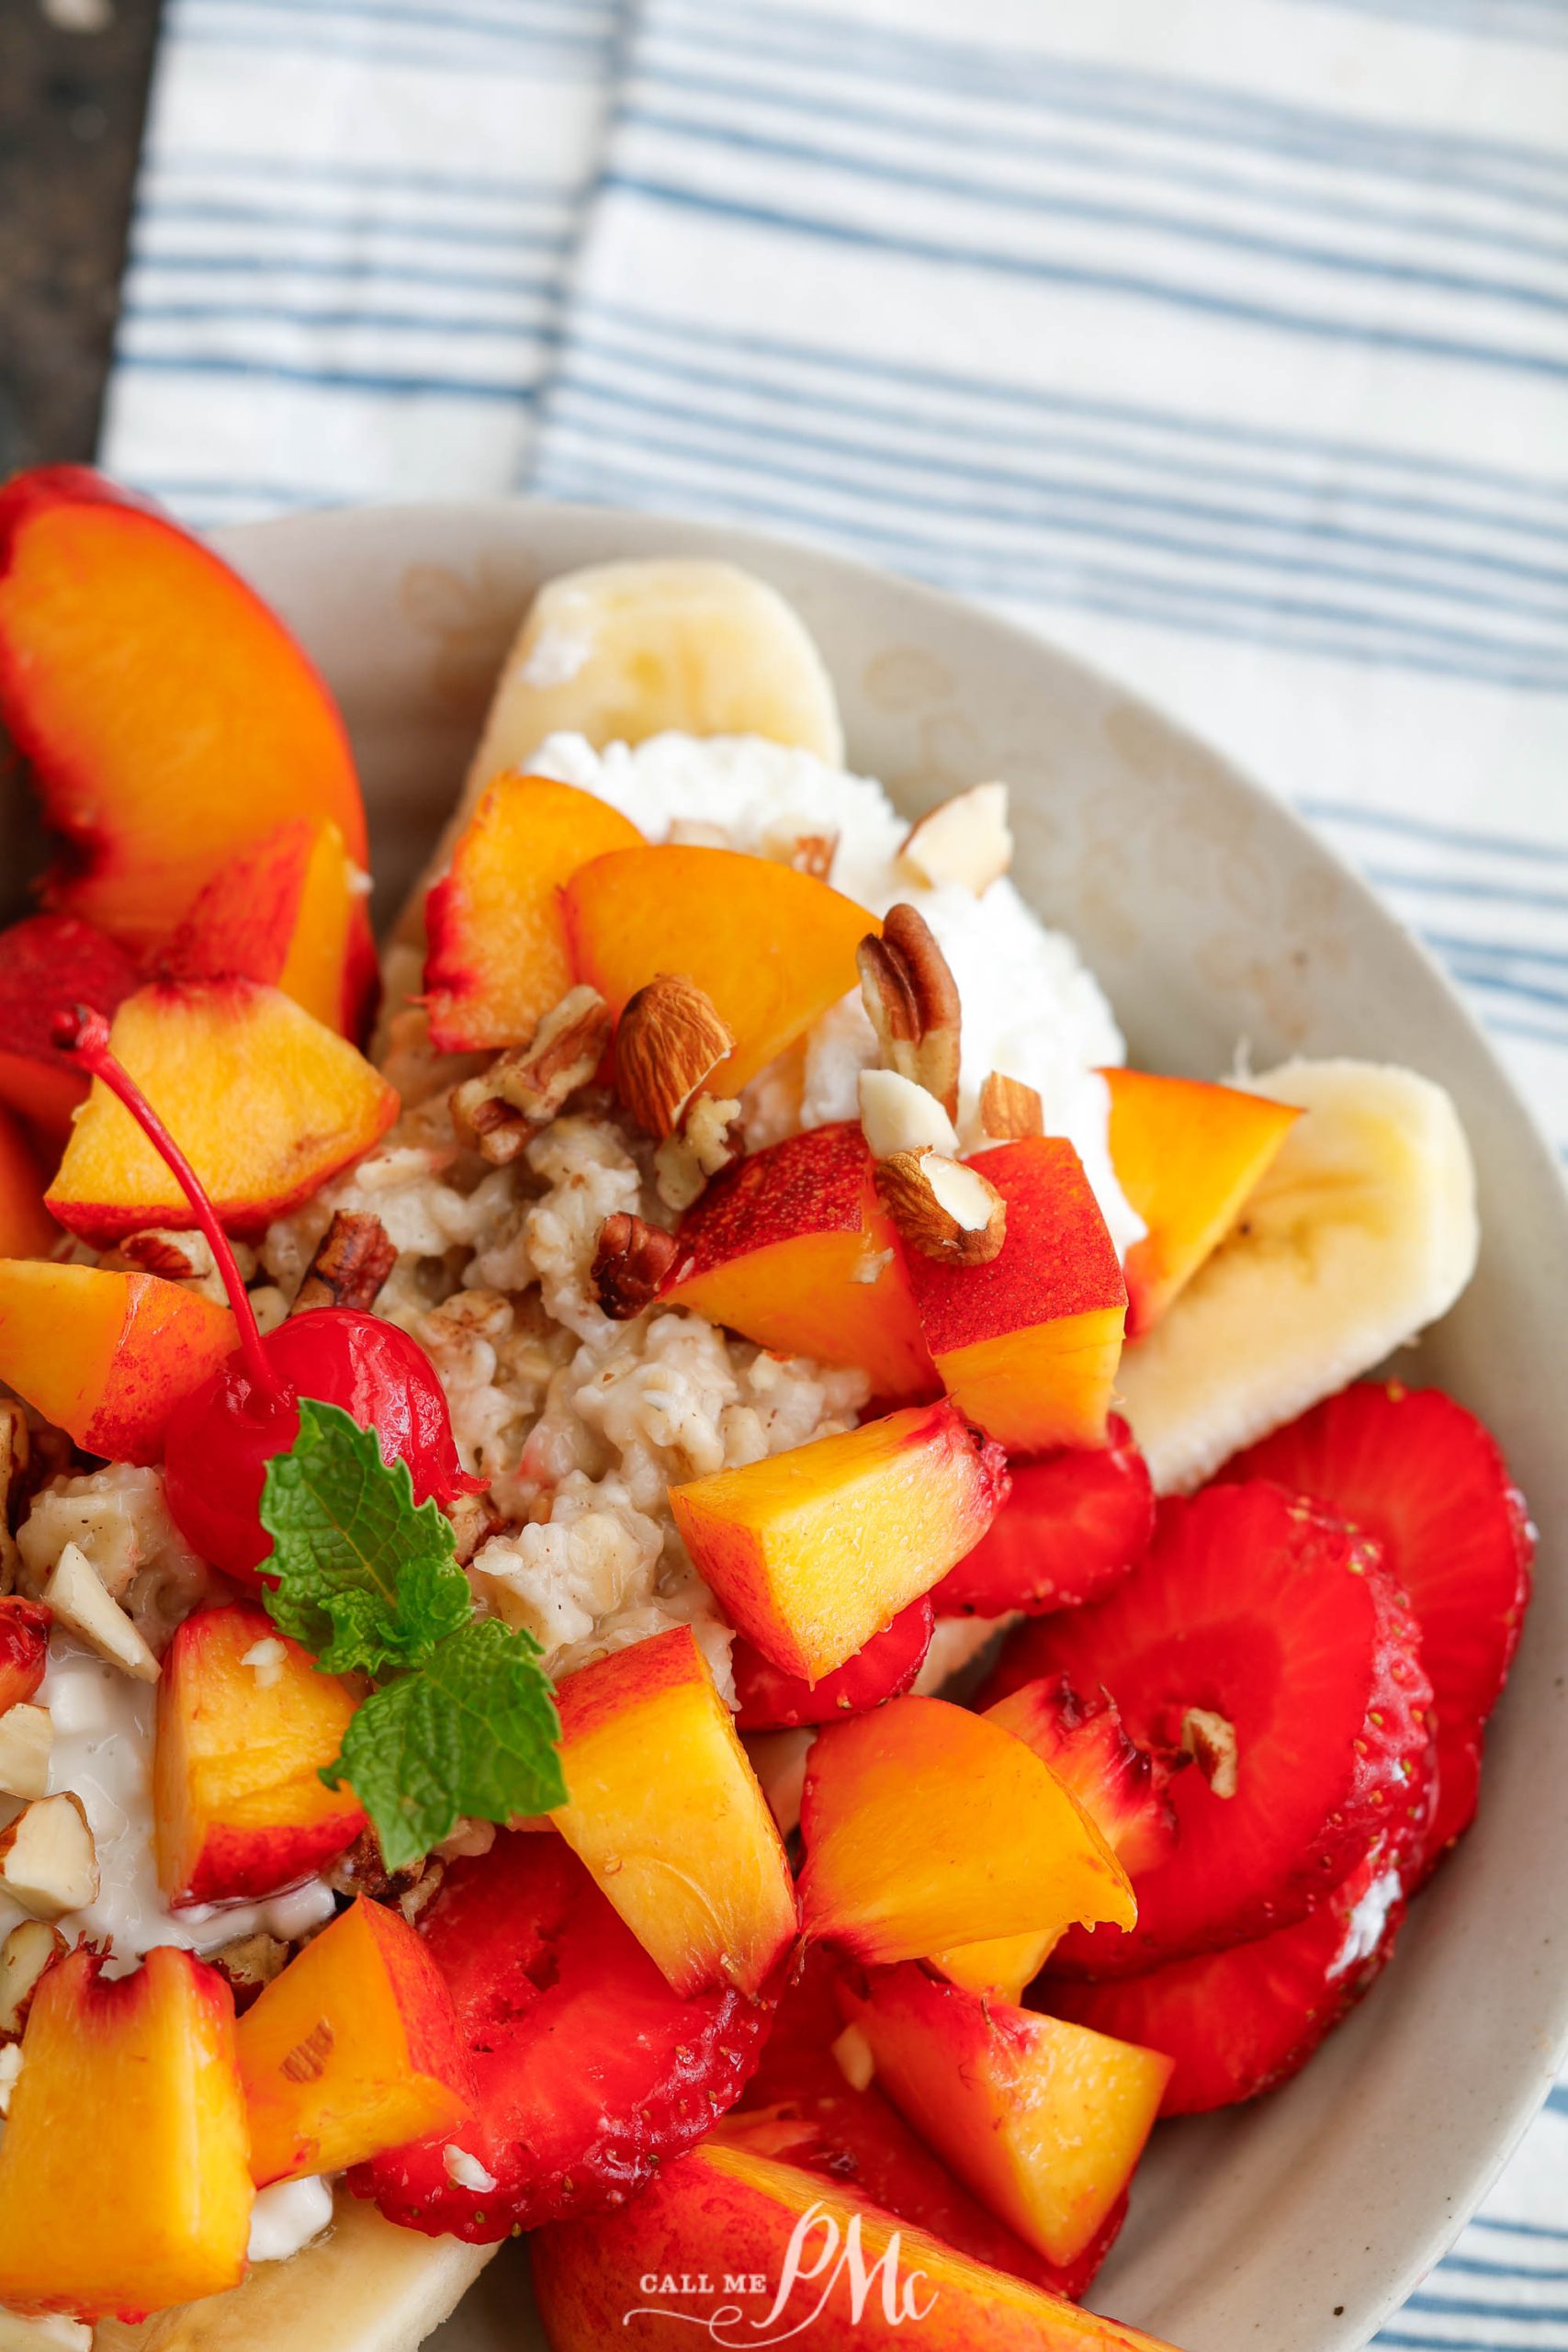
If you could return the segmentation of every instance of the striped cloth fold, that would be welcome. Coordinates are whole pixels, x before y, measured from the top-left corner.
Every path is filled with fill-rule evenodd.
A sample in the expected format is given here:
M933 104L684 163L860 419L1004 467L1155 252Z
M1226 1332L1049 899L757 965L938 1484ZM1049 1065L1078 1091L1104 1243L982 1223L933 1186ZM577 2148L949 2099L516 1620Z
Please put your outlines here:
M1566 1158L1568 1149L1568 0L990 0L983 11L947 0L169 0L105 436L104 462L200 525L347 500L513 490L731 518L842 548L993 604L1140 687L1312 816L1448 967ZM1481 2217L1378 2341L1428 2352L1568 2352L1568 2092L1559 2089Z

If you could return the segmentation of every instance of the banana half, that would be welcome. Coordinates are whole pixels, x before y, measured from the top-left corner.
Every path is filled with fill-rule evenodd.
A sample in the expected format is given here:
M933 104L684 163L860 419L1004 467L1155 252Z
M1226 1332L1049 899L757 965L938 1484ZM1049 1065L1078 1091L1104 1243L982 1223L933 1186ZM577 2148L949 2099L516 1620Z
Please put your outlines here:
M1404 1069L1348 1060L1296 1061L1246 1082L1250 1091L1303 1109L1228 1236L1152 1331L1125 1351L1120 1372L1121 1402L1160 1491L1186 1491L1208 1476L1235 1453L1365 1373L1451 1306L1474 1270L1479 1240L1472 1157L1453 1103L1441 1087Z

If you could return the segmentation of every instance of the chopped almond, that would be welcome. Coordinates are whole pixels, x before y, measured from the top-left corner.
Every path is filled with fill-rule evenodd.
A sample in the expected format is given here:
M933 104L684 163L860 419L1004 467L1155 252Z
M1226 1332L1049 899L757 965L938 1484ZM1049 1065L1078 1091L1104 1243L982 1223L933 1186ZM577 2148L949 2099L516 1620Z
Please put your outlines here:
M999 1254L1006 1236L1007 1202L977 1170L924 1147L877 1160L874 1174L876 1189L886 1209L906 1241L930 1259L953 1265L984 1265Z
M99 1872L94 1838L79 1798L69 1792L30 1803L0 1835L0 1891L39 1919L53 1919L78 1909L96 1899L99 1889Z
M974 786L930 812L914 826L900 848L898 863L915 879L934 888L954 885L966 888L978 897L1009 870L1014 843L1008 824L1009 792L1005 783L992 782Z
M129 1616L108 1594L82 1548L73 1542L66 1544L40 1596L58 1619L110 1662L136 1679L152 1681L159 1679L159 1662Z
M0 2037L22 2034L33 1993L48 1964L66 1949L65 1939L57 1928L40 1919L27 1919L13 1928L0 1945Z
M958 1137L949 1116L935 1097L912 1080L889 1070L863 1070L858 1080L862 1128L874 1159L883 1160L898 1153L931 1148L953 1156L959 1150Z
M0 1792L29 1802L47 1794L49 1765L54 1729L47 1708L23 1701L0 1713Z

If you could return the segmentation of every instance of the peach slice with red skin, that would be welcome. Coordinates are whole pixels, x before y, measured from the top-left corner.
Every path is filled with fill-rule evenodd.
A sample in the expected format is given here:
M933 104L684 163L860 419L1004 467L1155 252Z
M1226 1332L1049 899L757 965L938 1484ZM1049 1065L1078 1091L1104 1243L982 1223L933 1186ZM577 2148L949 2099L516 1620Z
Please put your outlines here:
M13 1706L31 1700L41 1683L47 1663L49 1633L53 1612L42 1604L19 1595L0 1596L0 1715Z
M683 2352L721 2303L737 2313L732 2341L778 2342L790 2334L821 2352L918 2344L928 2352L1169 2352L1154 2339L964 2256L871 2203L846 2186L741 2146L713 2139L660 2171L653 2183L628 2205L541 2228L529 2241L536 2300L553 2352L595 2352L624 2340L640 2352Z
M140 981L138 967L122 947L89 923L69 915L45 914L28 917L0 933L0 1097L50 1143L62 1148L70 1132L73 1113L87 1093L87 1081L54 1048L51 1031L52 1017L62 1005L85 1003L109 1018Z
M604 1656L563 1679L556 1691L561 1724L560 1756L570 1800L550 1816L676 1992L683 1997L726 1984L754 1995L773 1973L798 1932L795 1892L784 1845L727 1707L689 1626L681 1625Z
M813 876L763 858L719 848L666 844L616 850L583 865L564 887L566 921L578 976L594 986L618 1014L634 994L660 973L685 974L703 989L737 1040L734 1049L705 1083L711 1093L734 1095L857 984L856 946L880 925L864 910Z
M61 1238L61 1230L44 1205L45 1176L29 1140L15 1121L0 1109L0 1258L45 1258Z
M502 773L487 787L455 845L450 870L427 894L424 1000L432 1041L440 1052L492 1049L527 1041L537 1023L568 992L576 978L560 894L581 865L605 854L644 846L637 826L596 796L547 777Z
M1100 1073L1110 1091L1109 1148L1118 1182L1129 1204L1149 1229L1127 1252L1124 1269L1128 1295L1127 1336L1131 1340L1150 1329L1235 1224L1240 1209L1301 1113L1298 1108L1224 1086L1110 1067Z
M1009 1142L979 1154L973 1163L1007 1201L1006 1235L1000 1253L982 1266L949 1266L911 1251L908 1269L928 1347L949 1395L966 1415L1011 1453L1039 1453L1059 1446L1100 1447L1106 1443L1109 1405L1122 1346L1127 1296L1117 1253L1076 1149L1063 1138L1036 1136Z
M85 1451L118 1461L145 1464L161 1459L167 1423L174 1409L224 1363L238 1341L230 1310L175 1283L154 1275L33 1260L2 1259L0 1262L0 1379Z
M102 1976L102 1956L84 1944L48 1968L32 1996L17 2078L0 2149L0 2302L15 2311L130 2317L235 2286L244 2273L253 2196L231 1990L217 1972L183 1949L156 1947L134 1973L111 1981Z
M326 1026L356 1042L364 1036L378 985L377 953L368 918L365 877L347 854L339 828L332 820L298 818L242 851L205 884L159 960L160 976L174 979L203 979L236 976L275 986Z
M85 469L62 465L17 475L0 492L0 715L34 772L47 820L69 846L44 886L50 906L90 920L138 954L160 945L209 879L239 851L283 820L299 815L334 820L354 862L367 864L366 822L346 731L322 681L284 627L232 570L156 508Z
M665 1304L680 1305L778 1353L865 1369L874 1395L892 1405L935 1395L940 1385L924 1343L895 1231L874 1191L873 1159L858 1124L837 1123L795 1135L747 1158L710 1187L682 1220L678 1236L681 1252L660 1293Z
M1173 2063L1161 2053L1035 2014L940 1981L917 1965L904 1965L855 1981L848 1974L836 1986L840 2011L864 2036L874 2058L877 2085L989 2210L1055 2265L1070 2265L1094 2238L1131 2179L1160 2107Z
M909 1695L819 1733L807 1759L800 1823L807 1858L798 1883L806 1935L835 1943L869 1966L919 1958L982 1939L1057 1932L1085 1917L1126 1928L1136 1912L1127 1875L1087 1812L1026 1744L1000 1725L942 1700Z
M318 1774L335 1758L356 1702L343 1681L316 1668L305 1649L278 1634L264 1610L245 1602L198 1611L182 1623L165 1657L158 1688L153 1786L158 1882L171 1903L183 1904L259 1898L319 1871L350 1845L365 1826L365 1815L348 1790L328 1791ZM266 1645L260 1658L245 1662L260 1645Z
M449 1992L423 1940L399 1913L361 1897L306 1945L247 2009L236 2031L239 2064L249 2115L252 2174L258 2186L344 2168L427 2133L448 2130L471 2112L469 2066Z
M152 983L124 1001L110 1026L110 1047L169 1126L210 1195L227 1230L255 1235L377 1141L399 1114L398 1094L355 1048L277 989L243 978ZM60 1223L100 1247L142 1227L190 1227L195 1214L152 1145L101 1080L96 1080L46 1199Z
M998 1449L982 1443L950 1404L913 1407L761 1461L669 1489L671 1506L691 1556L737 1628L781 1670L814 1681L840 1666L931 1587L979 1540L1007 1493L1007 1472Z

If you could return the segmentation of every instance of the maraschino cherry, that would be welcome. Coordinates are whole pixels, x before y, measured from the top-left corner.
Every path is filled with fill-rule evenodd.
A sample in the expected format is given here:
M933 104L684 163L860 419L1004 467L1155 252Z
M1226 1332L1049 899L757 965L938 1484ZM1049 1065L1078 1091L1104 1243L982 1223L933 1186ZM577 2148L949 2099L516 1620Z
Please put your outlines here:
M444 1507L486 1484L461 1470L440 1378L421 1347L400 1328L366 1311L330 1306L292 1317L265 1337L261 1334L227 1237L200 1181L148 1101L108 1048L108 1025L102 1015L80 1005L58 1013L52 1025L55 1043L78 1067L102 1080L130 1113L175 1176L212 1251L240 1330L240 1344L224 1364L175 1408L167 1428L164 1460L167 1507L188 1544L211 1565L253 1586L273 1545L258 1517L266 1462L293 1444L299 1430L299 1399L304 1396L340 1407L378 1436L385 1462L407 1461L417 1501L433 1498Z

